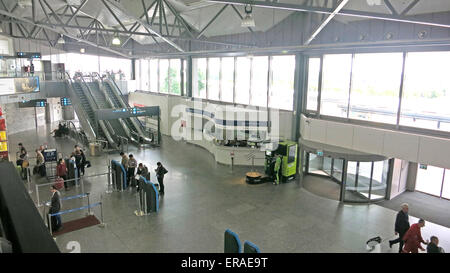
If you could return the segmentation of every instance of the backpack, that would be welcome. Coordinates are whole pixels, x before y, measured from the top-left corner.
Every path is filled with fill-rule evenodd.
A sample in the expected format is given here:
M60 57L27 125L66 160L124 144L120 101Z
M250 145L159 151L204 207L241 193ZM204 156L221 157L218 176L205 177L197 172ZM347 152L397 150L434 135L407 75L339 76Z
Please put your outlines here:
M163 174L167 174L168 172L166 168L164 166L162 172L163 170Z

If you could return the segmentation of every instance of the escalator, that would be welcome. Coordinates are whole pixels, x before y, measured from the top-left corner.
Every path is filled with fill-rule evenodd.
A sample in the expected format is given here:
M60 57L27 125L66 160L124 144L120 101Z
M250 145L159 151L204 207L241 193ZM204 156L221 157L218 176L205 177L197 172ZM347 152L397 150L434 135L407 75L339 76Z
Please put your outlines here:
M104 80L103 83L104 89L112 104L113 108L129 108L130 106L123 99L119 94L120 90L116 90L119 88L110 80ZM139 136L140 139L150 142L150 140L146 137L144 133L144 129L140 121L137 118L133 117L129 118L122 119L131 133L135 136Z
M69 90L70 97L73 102L74 107L83 129L88 137L92 140L100 139L108 142L112 148L117 149L116 141L112 137L113 133L108 130L109 125L105 121L101 120L97 122L95 115L95 111L98 107L98 100L92 97L90 87L83 81L70 81L68 90Z
M97 82L88 82L87 84L92 92L92 95L96 102L99 109L108 109L113 108L108 101L105 95L100 88L99 83ZM115 120L109 120L105 121L105 122L110 124L110 128L114 131L110 133L112 133L116 136L118 136L128 138L128 134L125 130L124 125L122 125L119 119Z

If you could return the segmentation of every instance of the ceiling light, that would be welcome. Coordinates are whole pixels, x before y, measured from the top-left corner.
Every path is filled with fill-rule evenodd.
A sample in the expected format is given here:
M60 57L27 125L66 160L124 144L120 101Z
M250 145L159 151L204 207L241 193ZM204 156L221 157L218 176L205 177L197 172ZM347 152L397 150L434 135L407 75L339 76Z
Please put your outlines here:
M65 44L65 40L63 39L63 35L60 35L60 36L57 41L58 44Z
M246 5L245 7L245 11L246 15L245 16L242 20L241 25L241 27L255 27L255 22L253 18L252 17L252 6L250 5Z
M112 44L115 45L120 45L121 43L121 41L117 34L116 34L112 40Z
M85 48L81 48L80 51L81 53L85 53Z

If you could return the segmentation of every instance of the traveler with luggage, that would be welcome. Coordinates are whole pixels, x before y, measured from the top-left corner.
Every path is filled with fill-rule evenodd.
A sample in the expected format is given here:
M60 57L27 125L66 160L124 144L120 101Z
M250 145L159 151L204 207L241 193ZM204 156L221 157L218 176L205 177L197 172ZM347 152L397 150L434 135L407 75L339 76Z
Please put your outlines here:
M64 187L67 191L68 187L66 180L68 179L67 176L67 167L64 160L61 157L58 161L56 169L57 180L58 182L58 178L63 180L64 182Z
M164 195L164 185L163 181L164 179L164 175L168 173L168 172L161 163L162 162L157 162L157 169L155 169L156 174L157 178L160 188L159 193L162 195Z
M131 153L129 156L127 174L127 178L128 184L132 186L136 186L134 175L135 175L135 171L137 166L137 162L133 155Z
M408 213L409 207L407 203L403 203L401 206L401 210L397 213L395 224L395 235L399 235L399 238L398 238L394 240L390 240L389 243L391 249L393 244L399 243L399 253L401 253L403 248L404 243L403 238L406 233L410 227L409 218Z

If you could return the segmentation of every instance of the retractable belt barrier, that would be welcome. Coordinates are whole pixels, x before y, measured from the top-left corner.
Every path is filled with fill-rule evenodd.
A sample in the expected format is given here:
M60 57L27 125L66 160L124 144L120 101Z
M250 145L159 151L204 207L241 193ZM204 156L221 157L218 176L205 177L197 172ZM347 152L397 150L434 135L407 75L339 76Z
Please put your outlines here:
M53 216L61 215L73 212L80 210L87 209L89 209L93 207L98 206L102 204L103 203L100 202L93 204L72 209L63 211L57 213L51 214L48 215Z

